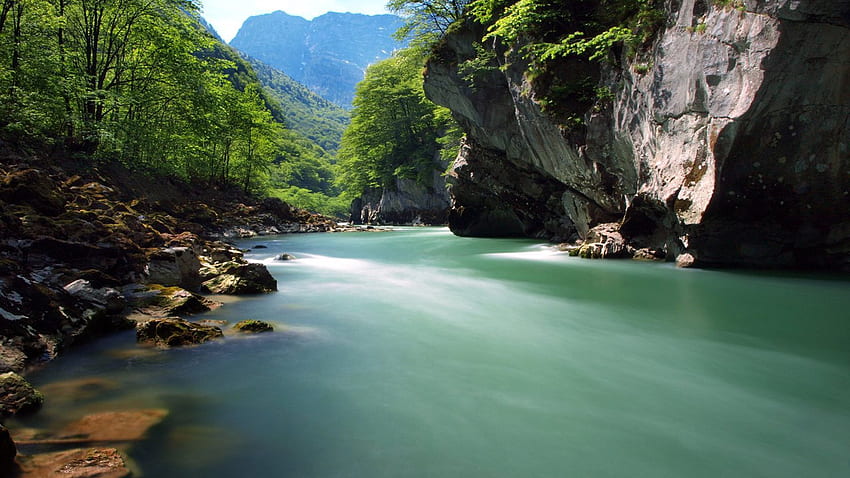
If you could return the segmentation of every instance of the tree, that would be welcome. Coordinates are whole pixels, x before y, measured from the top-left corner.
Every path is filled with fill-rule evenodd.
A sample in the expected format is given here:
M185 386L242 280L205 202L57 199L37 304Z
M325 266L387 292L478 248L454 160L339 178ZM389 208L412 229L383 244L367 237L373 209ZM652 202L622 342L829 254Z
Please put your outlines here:
M389 0L387 8L405 18L405 23L396 34L398 38L411 38L411 45L422 46L433 44L446 33L450 25L461 18L470 0Z
M435 169L442 169L439 152L442 146L438 141L446 132L451 122L448 115L426 98L423 90L421 74L423 54L421 49L410 48L399 52L395 56L371 66L367 71L365 79L357 86L351 124L343 136L338 158L339 164L338 181L341 186L356 196L371 188L383 188L392 187L396 178L428 180Z

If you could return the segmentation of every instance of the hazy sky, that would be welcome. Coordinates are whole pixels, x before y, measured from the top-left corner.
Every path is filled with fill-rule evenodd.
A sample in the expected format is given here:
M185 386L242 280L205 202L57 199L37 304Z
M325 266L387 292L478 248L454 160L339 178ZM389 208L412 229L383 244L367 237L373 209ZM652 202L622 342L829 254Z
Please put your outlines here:
M291 15L295 15L310 19L330 11L372 14L387 13L385 6L388 0L201 0L204 18L212 25L223 39L229 42L247 17L281 10Z

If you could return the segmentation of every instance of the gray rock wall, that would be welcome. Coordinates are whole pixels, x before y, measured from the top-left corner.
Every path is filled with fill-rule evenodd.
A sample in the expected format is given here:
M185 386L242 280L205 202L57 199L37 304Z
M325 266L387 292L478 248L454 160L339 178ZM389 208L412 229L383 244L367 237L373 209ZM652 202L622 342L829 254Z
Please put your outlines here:
M704 265L850 267L850 23L850 1L746 0L742 9L719 7L706 0L667 1L668 22L648 53L623 62L623 67L602 66L598 80L615 94L613 100L583 112L587 128L579 134L562 127L542 112L521 60L509 56L511 68L495 70L473 87L457 73L457 64L473 54L471 42L482 33L467 29L451 35L427 68L426 92L433 101L451 108L467 132L468 141L456 163L452 213L450 225L459 234L478 235L477 230L514 232L560 240L566 235L585 237L592 226L613 220L621 222L623 236L636 246L665 250L671 257L686 250ZM514 171L507 179L497 172Z
M397 225L435 225L446 224L450 202L445 180L440 171L435 170L432 174L430 185L425 185L417 181L406 179L397 179L394 188L385 188L372 191L354 200L351 206L350 217L350 222L354 224Z

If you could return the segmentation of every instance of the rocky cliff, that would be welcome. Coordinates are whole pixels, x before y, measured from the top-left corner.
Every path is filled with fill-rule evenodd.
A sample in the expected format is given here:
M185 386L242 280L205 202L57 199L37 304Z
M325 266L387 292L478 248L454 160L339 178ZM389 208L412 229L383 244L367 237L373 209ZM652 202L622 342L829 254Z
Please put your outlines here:
M672 257L688 252L705 266L813 267L850 269L850 0L748 0L721 6L710 0L667 0L664 4L666 22L644 53L595 67L594 76L612 95L582 111L583 127L572 128L542 111L539 91L529 79L527 65L510 51L497 51L496 60L509 66L482 71L473 86L458 70L458 65L477 54L472 44L482 36L473 23L448 34L428 65L425 89L431 99L452 109L468 136L455 165L450 226L459 235L525 235L559 240L586 238L590 229L604 223L616 223L622 236L635 248L650 248ZM562 69L567 74L588 65L566 63Z
M356 83L362 80L366 67L379 60L386 58L403 45L391 36L401 25L401 19L393 15L367 15L347 13L327 13L310 21L278 11L269 14L254 16L247 19L231 42L232 46L282 71L326 99L346 108L352 103Z
M432 174L431 183L426 185L414 180L397 178L393 188L376 189L368 192L352 202L350 213L350 223L355 224L396 225L441 225L447 222L450 200L445 181L440 172L435 170Z

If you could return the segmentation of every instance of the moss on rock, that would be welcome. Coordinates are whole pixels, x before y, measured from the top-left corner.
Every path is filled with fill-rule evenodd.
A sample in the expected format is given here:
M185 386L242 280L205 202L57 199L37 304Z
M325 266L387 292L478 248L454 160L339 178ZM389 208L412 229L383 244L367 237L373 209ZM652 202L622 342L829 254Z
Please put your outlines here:
M266 322L258 320L250 319L248 320L244 320L239 322L233 326L233 330L234 329L241 332L252 333L272 332L275 328L270 324Z

